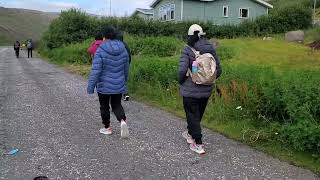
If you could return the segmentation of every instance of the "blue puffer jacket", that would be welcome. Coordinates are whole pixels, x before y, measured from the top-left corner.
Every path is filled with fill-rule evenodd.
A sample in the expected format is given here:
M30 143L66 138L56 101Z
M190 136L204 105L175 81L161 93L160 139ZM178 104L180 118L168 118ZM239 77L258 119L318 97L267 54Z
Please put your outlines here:
M129 63L129 57L126 49L124 45L121 41L117 40L109 40L102 43L98 49L96 53L93 61L91 73L89 78L87 90L88 94L93 94L95 86L97 92L103 94L121 94L127 91L126 83L128 79Z

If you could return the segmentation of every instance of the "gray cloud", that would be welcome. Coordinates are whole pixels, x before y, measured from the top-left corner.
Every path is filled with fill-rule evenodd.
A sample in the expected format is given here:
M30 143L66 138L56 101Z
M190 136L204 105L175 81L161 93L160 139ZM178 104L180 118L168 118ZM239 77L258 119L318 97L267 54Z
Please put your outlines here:
M58 11L69 9L73 7L76 8L80 8L80 5L76 3L66 2L62 1L58 1L40 0L31 0L25 1L14 0L3 3L4 7L17 8L32 9L37 10L51 12L60 12Z
M120 16L129 15L137 8L148 8L151 3L154 0L112 0L111 3L112 10L111 14L114 15ZM94 4L89 8L84 8L82 9L86 10L91 13L102 15L110 15L110 9L109 0L95 0L95 3L91 3Z
M109 0L82 0L72 2L69 0L16 0L10 0L12 1L0 2L1 6L13 8L20 8L31 9L49 12L59 12L63 10L69 9L73 7L76 8L80 8L86 12L101 15L109 15ZM112 15L122 16L127 15L131 15L136 8L148 8L153 1L154 0L111 0L112 4Z

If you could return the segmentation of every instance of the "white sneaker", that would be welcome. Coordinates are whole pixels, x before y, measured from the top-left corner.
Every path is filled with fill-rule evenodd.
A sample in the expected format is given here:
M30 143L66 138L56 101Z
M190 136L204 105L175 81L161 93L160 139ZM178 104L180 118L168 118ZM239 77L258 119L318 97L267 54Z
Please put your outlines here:
M108 128L103 128L99 130L101 131L99 131L101 134L110 135L112 134L112 128L110 127Z
M182 136L186 139L188 144L195 144L195 141L194 140L188 132L189 131L186 131L182 133Z
M195 152L201 155L204 154L205 154L204 145L197 144L193 143L194 144L190 144L190 149Z
M130 96L129 95L125 95L123 99L125 101L129 101Z
M121 137L125 137L123 138L129 137L129 130L128 126L126 122L122 120L121 123Z

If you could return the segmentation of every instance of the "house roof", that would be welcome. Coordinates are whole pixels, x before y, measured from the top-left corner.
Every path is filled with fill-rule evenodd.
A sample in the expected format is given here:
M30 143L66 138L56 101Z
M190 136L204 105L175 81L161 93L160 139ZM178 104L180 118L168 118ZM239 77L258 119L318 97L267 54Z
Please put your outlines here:
M133 14L135 14L139 12L146 15L153 15L153 9L147 9L137 8L134 12Z
M266 2L263 0L251 0L254 1L260 4L269 8L273 8L273 4L272 6L271 4ZM161 0L154 0L150 6L150 7L154 8ZM200 1L207 1L205 2L212 1L216 1L214 0L197 0Z

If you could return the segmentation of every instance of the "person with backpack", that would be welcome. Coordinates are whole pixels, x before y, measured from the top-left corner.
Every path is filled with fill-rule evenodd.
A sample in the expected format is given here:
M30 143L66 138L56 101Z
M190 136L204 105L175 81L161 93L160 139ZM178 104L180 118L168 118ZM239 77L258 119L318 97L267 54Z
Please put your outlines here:
M116 39L117 34L114 27L108 25L103 31L104 42L100 45L96 52L92 65L92 69L89 77L87 91L88 94L93 94L95 89L98 94L100 105L100 110L104 128L100 129L100 133L107 135L112 134L112 129L110 125L110 108L109 103L111 104L112 110L120 124L122 137L129 137L129 132L125 112L121 104L122 94L125 93L127 88L126 85L128 79L129 67L129 56L124 44L124 43Z
M129 64L131 64L131 58L132 60L131 51L129 47L125 41L124 42L123 34L120 30L117 35L117 39L123 42L128 53L129 57ZM123 95L123 100L125 101L129 101L130 95L129 97L128 89Z
M97 33L96 38L95 36L95 40L87 50L87 51L90 55L92 58L93 59L96 52L99 47L102 43L103 42L103 38L101 33Z
M220 77L222 70L220 65L220 61L212 44L204 38L205 34L201 26L194 24L188 29L188 39L187 46L183 49L179 65L179 75L180 93L183 98L183 104L187 120L187 127L188 131L183 132L183 136L190 145L190 149L199 154L204 154L205 152L204 146L202 140L202 135L200 123L203 116L210 96L211 96L213 89L215 80Z
M17 40L14 44L14 49L16 57L19 58L20 44L19 40L18 42Z
M32 40L28 40L27 43L28 59L29 58L31 57L32 59L32 55L33 45Z

